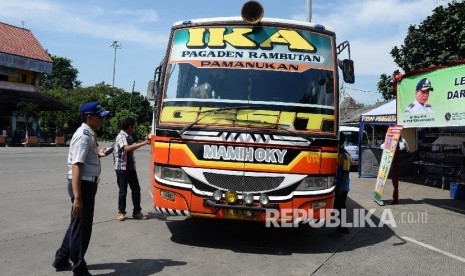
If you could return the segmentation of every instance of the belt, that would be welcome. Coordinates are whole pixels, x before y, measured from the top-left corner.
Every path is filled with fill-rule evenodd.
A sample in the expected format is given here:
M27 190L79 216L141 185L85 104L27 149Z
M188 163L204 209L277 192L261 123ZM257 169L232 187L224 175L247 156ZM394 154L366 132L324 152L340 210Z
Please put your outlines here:
M88 181L96 183L100 182L99 181L99 177L97 176L81 176L81 180ZM68 176L68 180L70 180L73 178L70 176Z

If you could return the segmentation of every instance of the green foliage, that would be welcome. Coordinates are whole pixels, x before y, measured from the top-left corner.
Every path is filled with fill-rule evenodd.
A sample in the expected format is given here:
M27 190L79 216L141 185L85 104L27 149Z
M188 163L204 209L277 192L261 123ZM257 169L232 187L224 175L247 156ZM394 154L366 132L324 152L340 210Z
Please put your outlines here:
M26 131L28 128L28 124L30 120L31 119L36 118L39 114L39 108L37 104L29 102L19 102L17 105L16 117L23 117L26 123L26 127L25 125Z
M126 118L130 117L135 119L135 121L137 117L136 114L126 109L124 109L117 112L114 117L113 115L109 120L109 124L107 125L107 129L108 133L119 133L121 124Z
M65 111L45 111L41 113L41 129L55 130L56 134L63 134L69 139L74 132L82 123L79 113L81 106L85 103L91 101L99 101L101 106L111 112L110 118L106 119L102 128L99 133L99 137L106 140L114 140L119 131L119 126L121 119L128 116L128 111L130 108L130 115L136 119L137 125L135 138L141 139L148 134L147 130L150 125L152 117L152 111L149 102L137 92L129 93L121 89L112 87L103 83L93 86L82 88L78 88L71 90L66 90L62 88L56 88L43 93L49 96L60 100L69 105L72 109Z
M108 93L105 89L111 89L109 85L100 84L95 86L84 88L78 88L70 90L67 90L63 88L57 87L51 90L43 92L47 96L53 97L69 105L71 110L61 111L45 111L41 112L41 128L55 131L57 135L65 135L68 139L75 130L80 126L82 122L79 114L80 108L84 103L91 101L100 101L106 97Z
M432 15L428 16L419 26L410 25L403 45L399 47L395 46L390 53L397 65L406 72L426 68L431 66L446 65L456 60L465 59L465 1L453 1L446 6L448 7L440 6L434 9ZM388 100L396 98L392 80L386 74L382 74L378 83L378 91L383 94L383 99ZM399 71L395 71L394 74Z
M48 130L58 135L64 135L68 140L74 132L82 123L80 116L80 108L84 103L92 101L99 101L101 106L111 112L111 117L104 121L104 125L99 132L99 137L108 140L114 140L116 136L120 131L119 126L121 119L130 116L135 118L137 123L136 132L134 135L134 139L143 139L149 132L152 116L152 109L148 100L138 92L134 92L128 93L122 89L116 88L102 82L93 86L81 88L81 82L77 80L78 69L73 68L69 59L56 56L52 56L53 63L53 73L50 75L43 75L40 80L41 82L41 90L43 94L57 99L65 103L70 106L70 110L62 111L44 111L40 113L40 119L41 129L46 131Z
M392 77L387 75L388 74L381 74L380 79L377 84L378 91L382 94L383 98L388 101L396 98L396 91L394 90ZM399 70L395 70L394 75L399 74Z
M121 124L126 118L130 117L138 121L137 118L139 117L137 114L126 109L124 109L119 111L113 116L109 119L109 123L107 126L108 129L104 132L110 135L115 134L113 138L114 139L121 129ZM134 140L136 141L145 139L150 131L150 126L149 122L140 122L136 124L136 129L134 134L132 135Z
M123 119L129 116L133 117L136 121L136 133L133 135L135 140L144 139L150 131L148 130L151 123L152 115L152 110L150 104L147 99L138 92L129 93L119 89L112 89L110 95L101 101L101 105L112 112L111 118L105 123L102 135L103 139L114 139L119 132L120 128L120 124Z
M39 108L37 104L29 102L19 102L17 105L17 114L26 118L30 118L39 114L38 113Z
M406 72L431 66L446 65L454 61L465 58L465 2L461 1L453 1L447 5L447 7L440 6L434 9L432 15L427 17L419 26L411 25L408 29L408 33L404 41L404 45L394 47L391 52L391 56L393 57L396 64Z
M77 80L78 70L71 66L71 62L73 62L69 59L52 55L51 58L53 62L53 72L49 75L45 74L41 74L39 81L39 85L45 90L57 88L63 88L69 90L76 88L81 86L81 82Z

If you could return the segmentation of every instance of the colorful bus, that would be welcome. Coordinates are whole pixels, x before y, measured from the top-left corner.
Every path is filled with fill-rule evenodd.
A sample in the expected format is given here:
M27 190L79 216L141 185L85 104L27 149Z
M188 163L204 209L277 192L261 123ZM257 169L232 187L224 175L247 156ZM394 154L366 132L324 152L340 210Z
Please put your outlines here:
M339 60L336 55L347 47L347 42L336 47L336 33L329 27L312 23L280 19L263 18L263 8L258 2L249 1L242 8L242 17L214 18L178 22L173 25L165 58L155 70L154 80L149 83L148 96L155 101L151 138L152 146L150 167L151 175L151 190L155 210L169 214L193 217L265 221L271 213L279 221L293 221L298 217L320 209L332 208L338 148L339 67L347 82L354 82L353 63L350 59Z

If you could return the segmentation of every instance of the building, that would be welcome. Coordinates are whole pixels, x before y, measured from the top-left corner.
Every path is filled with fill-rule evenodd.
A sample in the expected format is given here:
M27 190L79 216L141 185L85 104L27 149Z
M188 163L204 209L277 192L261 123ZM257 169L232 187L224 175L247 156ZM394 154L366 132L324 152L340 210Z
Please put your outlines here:
M37 119L26 122L26 119L15 115L18 110L18 103L24 102L33 103L38 107L37 111L54 110L60 110L69 109L66 105L56 100L41 94L39 90L39 78L42 73L51 74L53 65L52 60L46 51L30 30L23 28L14 26L0 22L0 136L0 144L10 141L14 142L18 139L24 140L26 124L32 135L38 130Z

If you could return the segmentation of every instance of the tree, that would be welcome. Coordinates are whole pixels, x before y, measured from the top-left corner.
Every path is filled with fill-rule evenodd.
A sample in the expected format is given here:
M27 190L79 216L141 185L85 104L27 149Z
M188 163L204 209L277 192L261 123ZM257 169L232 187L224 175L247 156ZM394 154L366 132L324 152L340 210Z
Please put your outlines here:
M120 119L126 116L134 116L137 122L136 137L142 138L147 134L150 125L152 110L147 99L136 92L129 93L121 89L113 87L103 82L86 88L81 88L81 82L77 80L78 70L73 68L69 59L52 55L53 65L53 71L51 75L42 74L40 81L41 89L43 94L57 99L65 103L70 106L70 110L62 111L45 111L40 113L40 120L42 129L51 131L51 136L62 135L69 139L72 131L78 128L82 123L79 114L81 105L90 101L99 101L104 108L111 111L111 116L116 119L111 118L105 121L102 129L98 135L104 139L114 139L119 131L119 123Z
M109 95L109 89L112 89L107 85L102 84L85 88L78 88L69 90L59 87L54 88L44 92L45 95L55 98L65 103L70 106L70 110L62 111L43 111L40 116L42 127L49 129L56 135L63 135L69 137L75 129L76 129L82 124L81 119L79 114L81 105L90 101L101 101Z
M53 70L50 75L46 74L42 74L39 80L42 90L49 90L55 88L63 88L69 90L80 87L81 85L81 81L77 80L77 78L79 71L71 65L72 60L65 58L61 57L52 55L51 58L53 62Z
M56 98L71 106L70 110L54 112L47 111L41 113L41 122L44 128L55 129L56 134L63 134L69 138L73 130L77 129L82 123L79 115L80 107L85 103L91 101L99 101L102 107L110 111L111 115L109 119L105 120L103 127L99 132L99 136L103 139L113 140L119 132L119 124L122 118L126 116L132 116L136 119L137 125L135 138L141 139L146 135L150 125L152 117L152 111L149 101L138 92L129 93L120 88L116 88L104 83L101 83L96 85L84 88L76 88L71 90L67 90L63 88L56 88L49 90L44 93L48 96Z
M453 1L446 6L448 7L440 6L434 9L432 15L428 16L419 26L411 25L408 29L408 33L404 41L404 44L399 47L395 46L390 53L393 58L395 63L406 73L415 70L432 66L447 65L456 60L465 59L465 16L465 2L461 1ZM395 98L392 82L389 81L387 75L382 74L378 83L378 91L382 93L385 99Z
M149 128L151 124L152 116L152 109L148 100L138 92L133 92L129 93L121 89L111 88L109 97L102 100L101 105L112 112L111 118L104 124L102 138L114 139L120 130L120 124L123 119L129 116L134 118L136 121L136 130L134 136L133 134L135 140L144 139L149 132Z
M378 90L382 95L385 100L389 101L396 98L396 92L394 88L393 81L393 77L386 74L382 74L378 83L377 84ZM400 74L399 70L395 70L393 74L394 75Z
M447 8L440 6L434 9L432 14L417 27L414 24L409 27L407 36L404 41L404 45L394 47L391 52L391 56L393 57L396 64L406 72L431 66L446 65L456 60L465 58L465 16L465 2L454 1L448 4Z
M28 134L28 126L30 121L38 116L39 112L39 108L37 104L29 102L19 102L17 105L16 117L23 117L25 121L25 129L26 137Z

